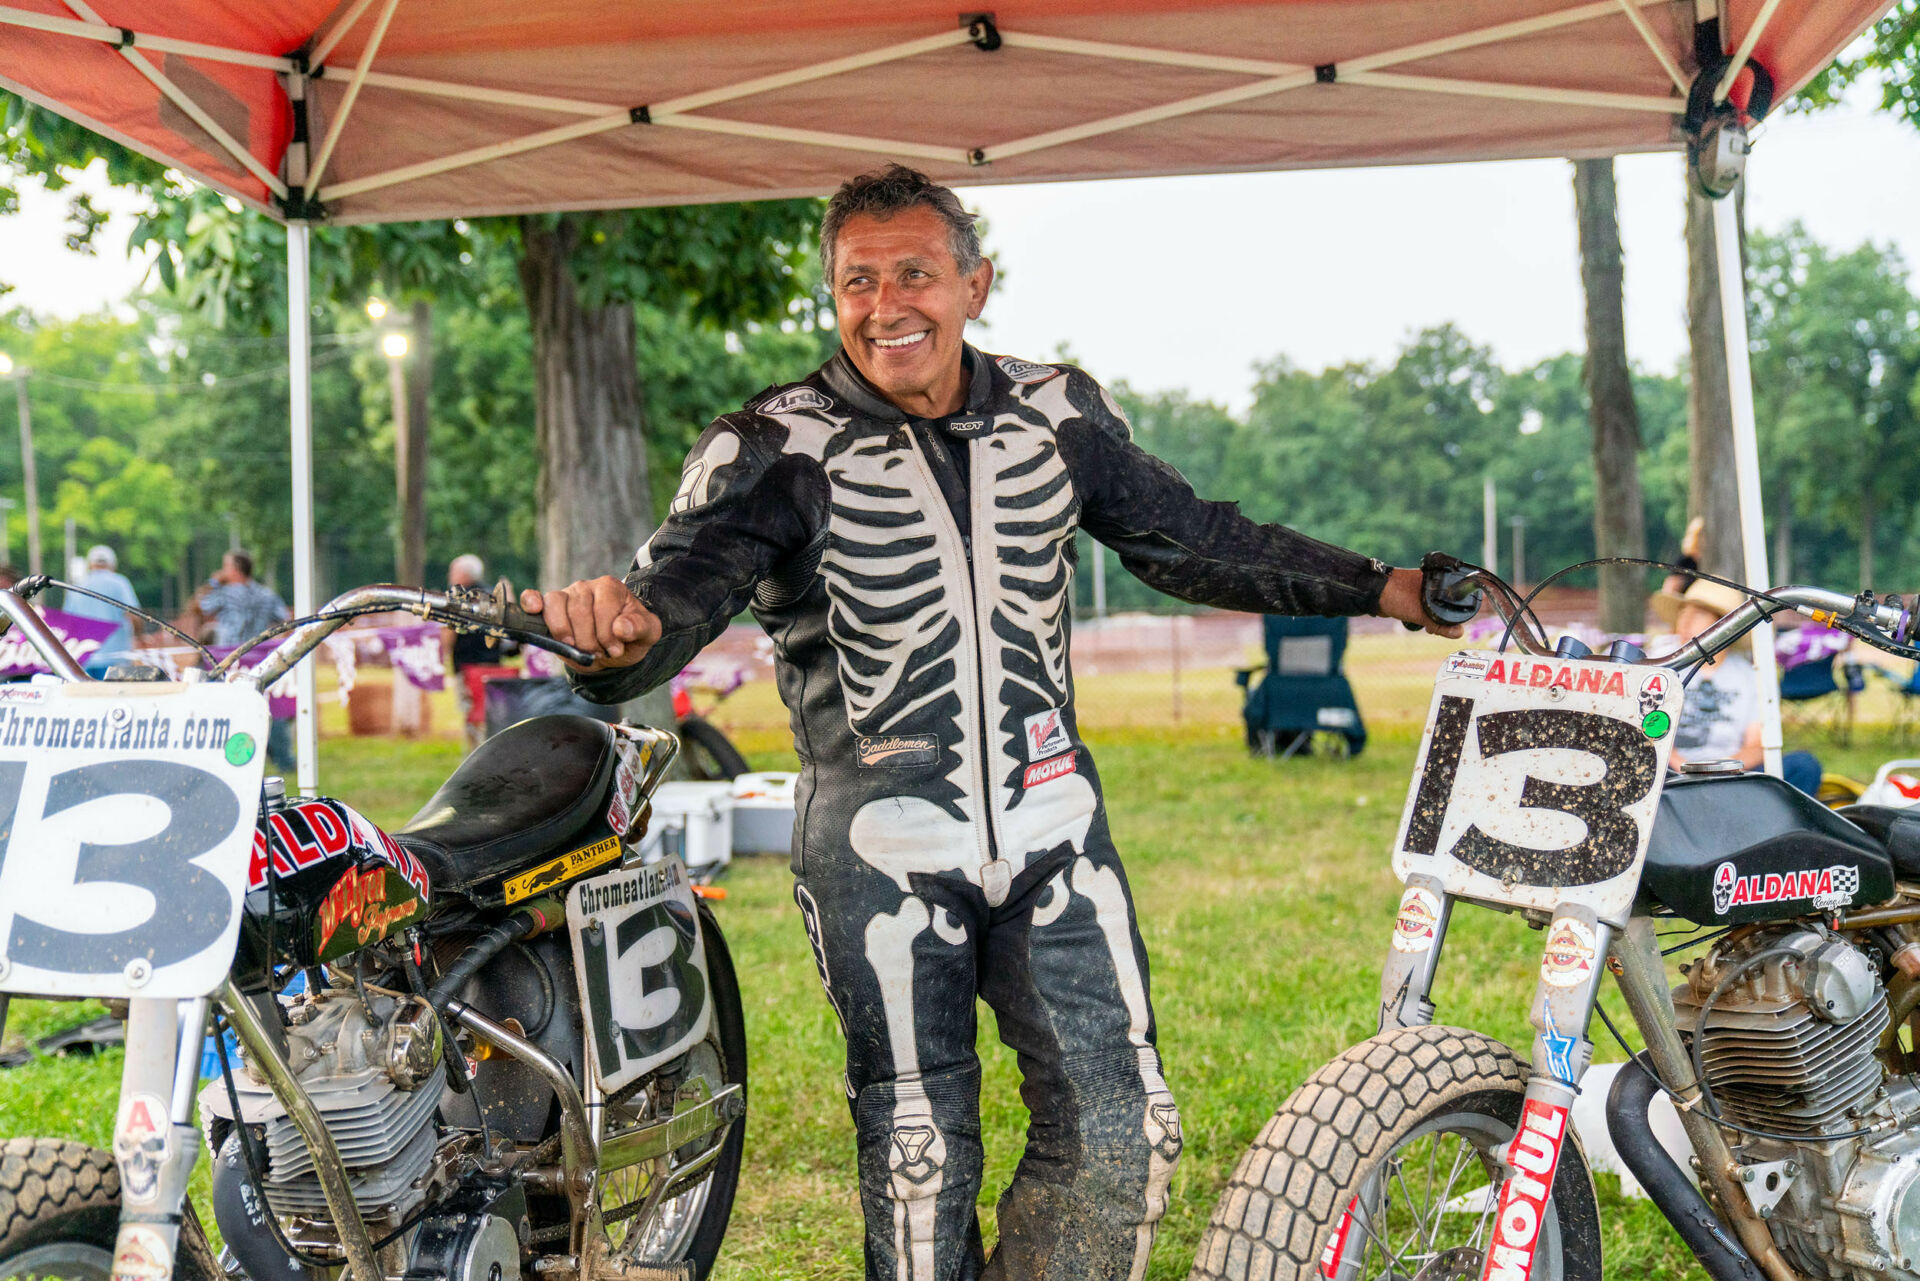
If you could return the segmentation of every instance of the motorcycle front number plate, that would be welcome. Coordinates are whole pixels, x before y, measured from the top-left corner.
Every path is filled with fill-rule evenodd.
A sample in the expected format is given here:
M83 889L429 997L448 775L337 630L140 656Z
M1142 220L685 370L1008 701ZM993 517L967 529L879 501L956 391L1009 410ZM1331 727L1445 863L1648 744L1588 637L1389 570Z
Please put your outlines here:
M1394 871L1403 879L1416 872L1437 876L1451 895L1474 901L1549 911L1568 903L1585 905L1604 921L1623 923L1636 892L1683 702L1680 676L1666 669L1592 660L1542 658L1462 651L1443 662L1395 846Z
M0 685L0 991L61 996L191 998L209 994L224 980L234 955L260 798L269 715L265 696L242 686L161 684Z
M677 857L620 870L576 883L567 895L566 912L585 1016L588 1046L601 1087L611 1093L699 1042L707 1033L711 1004L699 918L686 868Z

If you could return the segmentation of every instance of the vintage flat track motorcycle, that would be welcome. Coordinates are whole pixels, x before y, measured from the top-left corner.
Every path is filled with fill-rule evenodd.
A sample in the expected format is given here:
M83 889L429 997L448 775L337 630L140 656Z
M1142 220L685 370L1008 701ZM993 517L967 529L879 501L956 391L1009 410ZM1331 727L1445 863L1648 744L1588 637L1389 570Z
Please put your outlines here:
M1214 1212L1191 1276L1236 1281L1596 1281L1603 1276L1600 1212L1570 1112L1595 1048L1588 1036L1604 975L1612 973L1646 1048L1618 1074L1607 1102L1609 1135L1621 1156L1714 1281L1920 1280L1920 1058L1903 1030L1920 1024L1920 810L1858 805L1835 812L1768 774L1743 772L1738 762L1690 760L1669 774L1668 761L1690 674L1772 614L1792 608L1887 652L1912 659L1915 616L1904 603L1798 586L1759 593L1670 657L1651 663L1626 642L1595 655L1571 636L1552 648L1499 579L1429 558L1425 589L1433 613L1485 591L1507 619L1516 647L1455 653L1443 662L1392 860L1405 888L1386 948L1377 1034L1326 1064L1281 1105L1239 1163ZM1543 932L1528 1057L1473 1029L1438 1025L1430 992L1456 905L1518 913ZM1648 1109L1657 1090L1672 1097L1690 1143L1698 1189L1653 1137ZM1698 949L1670 990L1660 942L1679 934L1669 953Z
M126 1057L111 1154L54 1137L0 1143L0 1277L322 1281L335 1276L500 1281L521 1277L689 1281L707 1274L725 1232L741 1165L747 1057L737 982L720 929L678 858L639 862L651 795L678 750L672 734L573 716L536 717L492 738L460 765L409 824L388 835L339 799L286 797L279 779L263 779L268 687L348 620L391 609L584 658L506 600L480 591L363 587L280 629L281 646L251 672L229 658L188 684L132 665L91 681L23 599L49 584L30 578L0 606L59 677L0 687L0 1025L8 994L102 998L126 1008ZM226 1247L217 1260L185 1194L203 1133L213 1156L212 1205ZM202 1091L199 1069L209 1019L220 1033L219 1072Z

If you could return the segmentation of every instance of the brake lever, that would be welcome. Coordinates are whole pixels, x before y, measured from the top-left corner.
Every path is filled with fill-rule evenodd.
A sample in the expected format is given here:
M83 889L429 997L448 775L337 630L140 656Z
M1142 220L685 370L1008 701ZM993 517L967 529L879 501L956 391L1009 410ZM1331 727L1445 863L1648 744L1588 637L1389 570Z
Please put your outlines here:
M1421 564L1422 578L1421 607L1428 617L1442 626L1461 626L1476 617L1484 601L1485 591L1476 585L1462 595L1462 589L1474 583L1477 572L1455 557L1438 551L1427 553ZM1403 621L1403 628L1416 632L1425 630L1422 625Z

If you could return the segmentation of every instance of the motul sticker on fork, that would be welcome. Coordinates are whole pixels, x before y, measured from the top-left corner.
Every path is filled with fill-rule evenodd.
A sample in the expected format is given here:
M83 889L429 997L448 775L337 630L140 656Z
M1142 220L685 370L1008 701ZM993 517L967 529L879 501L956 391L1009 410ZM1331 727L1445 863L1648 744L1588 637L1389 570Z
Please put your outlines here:
M1527 1281L1539 1242L1569 1117L1567 1107L1529 1098L1524 1103L1520 1127L1504 1156L1513 1173L1501 1187L1499 1203L1482 1281Z

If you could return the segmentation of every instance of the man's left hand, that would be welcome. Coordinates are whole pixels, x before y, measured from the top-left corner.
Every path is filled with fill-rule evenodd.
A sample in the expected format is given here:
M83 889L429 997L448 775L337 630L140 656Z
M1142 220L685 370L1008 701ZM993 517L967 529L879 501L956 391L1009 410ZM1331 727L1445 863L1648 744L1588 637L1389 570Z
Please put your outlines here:
M1428 616L1422 604L1423 571L1417 568L1397 568L1390 571L1389 579L1382 592L1376 612L1378 616L1395 619L1412 624L1431 634L1457 639L1464 635L1464 627L1460 625L1442 625Z

